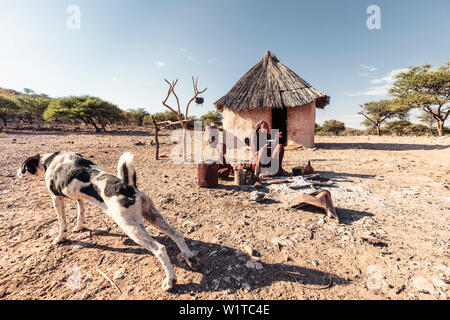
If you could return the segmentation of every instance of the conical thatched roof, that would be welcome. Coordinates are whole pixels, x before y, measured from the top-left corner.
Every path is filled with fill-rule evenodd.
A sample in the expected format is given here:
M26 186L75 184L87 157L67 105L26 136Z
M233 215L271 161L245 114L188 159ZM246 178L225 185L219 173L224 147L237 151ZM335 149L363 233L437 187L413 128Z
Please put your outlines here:
M267 50L263 58L235 84L233 88L223 97L214 103L216 107L220 110L226 107L236 111L242 111L255 109L293 107L297 107L305 105L317 99L316 108L323 108L329 104L330 98L323 93L313 88L305 81L284 65L274 56Z

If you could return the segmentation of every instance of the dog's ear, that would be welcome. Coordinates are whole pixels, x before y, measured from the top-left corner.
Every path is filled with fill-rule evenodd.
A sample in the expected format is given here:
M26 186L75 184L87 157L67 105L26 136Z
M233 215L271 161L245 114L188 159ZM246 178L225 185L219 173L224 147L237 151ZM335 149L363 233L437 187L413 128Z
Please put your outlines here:
M32 157L30 157L23 162L21 169L21 173L24 174L27 172L34 175L37 171L38 166L39 167L40 160L40 156L39 154Z

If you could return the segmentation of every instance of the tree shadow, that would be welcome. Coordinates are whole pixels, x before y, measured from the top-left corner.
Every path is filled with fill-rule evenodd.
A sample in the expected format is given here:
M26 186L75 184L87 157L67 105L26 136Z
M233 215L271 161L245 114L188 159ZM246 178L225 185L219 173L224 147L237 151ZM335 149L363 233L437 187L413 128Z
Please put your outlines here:
M259 203L264 204L277 204L282 203L278 200L277 200L269 198L265 198Z
M96 243L88 242L80 240L67 240L60 245L69 246L78 245L83 248L90 249L99 249L97 250L116 252L137 255L150 254L150 252L144 248L139 246L130 239L127 239L127 248L122 248L112 247L108 245L104 245Z
M186 238L186 242L191 249L196 252L201 265L197 271L192 271L183 260L178 260L179 248L167 237L154 236L153 238L160 243L165 245L169 256L173 265L191 272L196 272L203 275L199 283L177 284L171 292L175 294L209 292L216 292L226 290L230 293L243 288L252 290L269 286L277 282L288 282L314 288L327 288L339 285L347 285L350 281L331 273L295 265L278 263L268 263L259 261L239 250L219 244L191 240ZM136 255L149 254L150 252L131 241L131 247L120 248L80 241L68 241L64 245L80 245L84 248L89 248Z
M14 135L41 135L45 136L50 135L57 135L62 136L75 135L98 136L144 136L153 137L154 133L150 132L140 131L109 131L105 132L83 131L69 131L59 130L51 129L53 130L33 131L8 131L7 134ZM159 137L166 137L170 135L167 133L159 133Z
M337 182L352 182L353 180L349 178L355 178L368 179L376 177L374 176L376 175L362 174L355 174L342 172L324 171L317 171L317 173L319 173L321 177Z
M26 136L30 135L43 136L53 135L58 136L66 136L77 133L77 132L57 131L54 130L50 131L15 131L9 130L11 131L3 131L5 132L9 135L22 135Z
M180 284L176 286L174 292L179 294L191 292L197 293L204 292L214 292L226 290L231 293L243 288L252 290L269 286L277 282L287 282L314 287L330 287L338 285L347 285L349 281L334 274L318 270L290 264L276 263L267 263L250 256L239 250L219 244L215 244L199 241L193 241L187 240L188 244L193 250L198 251L197 255L201 264L200 269L196 272L200 273L202 277L199 283ZM183 261L174 261L176 266L189 270ZM167 252L172 252L170 247Z
M262 187L258 188L255 187L251 185L240 185L224 184L219 182L219 184L216 189L220 190L233 191L246 192L250 193L256 191L260 192L269 193L270 191L266 186L262 185Z
M441 150L445 149L450 148L450 145L444 145L422 144L408 144L386 143L316 143L316 147L322 149L336 150L359 149L372 150L395 151L400 151L423 150Z

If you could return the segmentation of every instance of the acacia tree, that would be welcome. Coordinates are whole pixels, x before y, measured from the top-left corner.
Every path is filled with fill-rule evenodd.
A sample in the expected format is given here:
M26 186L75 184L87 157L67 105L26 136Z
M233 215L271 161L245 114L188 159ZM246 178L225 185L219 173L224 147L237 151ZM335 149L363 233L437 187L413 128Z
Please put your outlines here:
M411 67L408 71L400 73L396 77L396 81L390 91L390 93L399 98L403 103L411 108L421 109L425 112L430 114L436 122L439 137L444 135L444 125L450 113L450 59L444 65L436 69L432 69L430 65L426 64L422 66Z
M427 126L427 134L430 135L433 133L433 128L436 122L434 118L431 113L429 113L422 111L422 113L416 118L420 119L418 120Z
M168 110L164 112L155 113L151 115L146 116L144 119L144 123L146 124L150 124L154 123L152 117L154 117L158 123L164 122L169 123L174 122L178 123L178 118L172 111ZM184 119L184 114L181 114L181 118Z
M24 90L25 94L23 95L17 96L17 100L19 105L21 109L21 113L24 117L25 121L31 124L35 121L39 126L39 122L42 118L45 111L49 105L51 100L47 95L43 94L36 94L32 89L25 88Z
M113 104L96 97L84 96L79 97L69 97L56 99L51 102L44 114L44 119L48 121L52 121L58 118L69 120L77 119L83 121L86 126L92 125L97 132L106 131L106 125L122 120L124 117L123 111Z
M138 126L143 126L145 118L150 115L149 114L144 108L138 108L136 109L132 109L128 111L131 118Z
M404 135L413 125L411 122L403 120L394 120L396 121L391 121L387 123L386 122L385 129L388 131L396 134L397 136Z
M358 113L362 115L367 119L363 123L364 125L371 124L375 127L379 136L382 134L381 129L381 124L387 120L395 117L406 118L409 111L409 109L401 104L401 102L396 100L382 100L376 101L368 102L360 106L362 110Z
M337 135L342 132L345 131L345 125L344 123L337 120L326 120L322 126L321 129L323 130L321 131L333 133L335 135Z
M193 85L194 93L193 97L189 100L186 106L184 116L184 120L181 110L180 102L178 97L175 91L175 87L178 83L178 79L174 81L170 82L165 79L165 82L169 84L169 89L166 98L162 103L165 107L169 109L176 117L183 129L183 152L185 160L187 159L186 150L186 138L188 129L187 125L190 121L188 116L189 108L192 102L197 99L198 96L203 93L208 89L206 88L200 91L198 89L198 78L194 79L192 76L192 81ZM173 108L167 104L167 102L172 93L176 99L177 109Z
M213 124L217 125L218 126L222 126L223 121L223 117L221 112L217 111L211 111L201 116L200 119L202 121L203 125L207 126Z
M0 95L0 117L2 120L5 128L7 127L7 123L8 117L19 112L20 108L16 100L12 98L2 95ZM0 129L1 132L3 127L1 128Z

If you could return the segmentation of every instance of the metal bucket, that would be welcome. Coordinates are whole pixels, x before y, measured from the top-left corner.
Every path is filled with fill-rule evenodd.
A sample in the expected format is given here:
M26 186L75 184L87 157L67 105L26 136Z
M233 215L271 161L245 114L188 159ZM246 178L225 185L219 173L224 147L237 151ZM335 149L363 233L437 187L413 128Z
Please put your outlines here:
M243 169L238 169L234 170L234 184L238 186L242 186L247 184L247 170Z
M204 162L198 164L197 167L197 180L198 186L202 187L211 188L216 188L218 185L218 165L214 162L212 162L212 163L208 161L208 163Z

